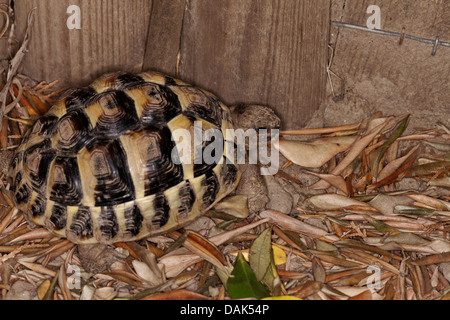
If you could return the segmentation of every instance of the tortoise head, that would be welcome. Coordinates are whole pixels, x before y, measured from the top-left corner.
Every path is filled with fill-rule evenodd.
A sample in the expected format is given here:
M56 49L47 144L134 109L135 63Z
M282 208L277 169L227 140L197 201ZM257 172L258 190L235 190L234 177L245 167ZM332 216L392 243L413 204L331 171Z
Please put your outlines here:
M265 106L261 105L244 105L240 105L232 106L231 110L234 123L237 128L247 129L251 128L256 129L266 128L267 129L276 129L280 128L281 124L281 120L270 107Z
M14 153L13 151L7 150L0 150L0 171L6 175L8 175L12 159L13 159Z

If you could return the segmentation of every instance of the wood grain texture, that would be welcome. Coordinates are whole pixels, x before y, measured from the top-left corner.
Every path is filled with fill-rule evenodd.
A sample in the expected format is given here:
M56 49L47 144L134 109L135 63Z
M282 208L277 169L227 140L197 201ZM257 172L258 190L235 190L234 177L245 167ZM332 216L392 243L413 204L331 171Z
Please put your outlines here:
M98 0L94 1L86 0L22 0L15 2L15 9L19 28L23 31L28 13L32 8L36 8L32 39L29 48L30 52L24 63L24 68L31 77L40 80L52 81L58 79L65 85L84 85L102 73L119 70L140 71L142 67L145 48L144 44L147 38L148 24L151 7L151 0ZM70 15L65 12L70 5L78 5L81 10L81 30L68 30L66 22Z
M181 77L206 88L220 96L227 104L252 103L268 105L274 108L280 115L284 128L301 127L318 107L324 96L326 80L327 47L329 16L329 0L309 1L285 0L281 1L265 0L249 0L235 1L222 0L218 1L189 1L183 28L181 51L182 56Z
M8 58L8 54L7 50L8 46L7 44L8 40L7 40L9 32L9 30L7 30L5 34L4 33L3 38L0 38L0 61ZM6 18L4 14L0 14L0 31L2 30L6 23ZM5 5L6 4L8 4L8 0L0 0L0 9L6 11L7 9Z
M428 109L432 114L434 110L448 110L448 102L450 98L450 49L445 47L439 47L435 56L430 55L434 46L407 39L399 46L399 38L379 35L345 28L333 28L332 33L339 33L337 41L333 70L346 79L348 89L354 87L361 90L361 94L375 109L379 100L387 93L391 96L392 112ZM412 0L378 0L382 15L382 29L401 33L403 26L408 34L435 40L438 35L442 41L450 42L450 2L446 1L434 0L424 2ZM367 7L374 2L367 0L361 1L347 0L345 7L341 14L343 22L365 26L370 14L366 13Z
M181 40L181 36L186 6L186 0L173 0L169 1L163 0L153 0L151 15L149 25L149 29L145 52L143 70L155 70L175 76L176 74L177 59L180 48Z
M391 31L400 32L403 27L405 27L405 33L412 34L421 37L432 37L438 35L449 40L450 36L450 3L445 0L413 1L415 0L379 0L375 1L371 0L345 0L345 9L343 12L343 21L350 23L365 26L370 14L365 13L370 5L378 5L382 13L382 29Z
M328 95L322 106L321 112L323 123L328 126L359 121L380 110L384 115L401 115L407 113L411 114L411 121L406 134L413 133L415 128L434 128L437 122L442 122L448 126L450 120L448 116L450 96L450 48L439 47L435 56L431 56L433 45L405 39L400 46L398 37L387 36L341 27L332 26L330 34L330 42L334 49L335 56L332 64L334 92L329 88ZM381 10L381 29L400 33L405 27L405 33L434 40L438 34L442 41L450 42L450 2L439 0L422 1L410 0L378 0L374 2L367 0L332 0L331 20L365 26L370 15L366 12L369 5L378 4Z
M248 103L268 105L274 108L281 117L285 128L297 128L302 126L321 103L325 94L330 0L219 0L215 1L197 0L45 0L18 0L15 7L20 32L24 32L27 13L33 8L37 7L32 39L24 65L27 74L38 80L52 81L58 79L63 87L85 85L102 73L120 70L135 72L150 69L161 71L206 88L229 104ZM78 5L81 9L81 30L69 30L65 25L69 16L66 12L68 5ZM178 75L176 70L179 52L181 63Z

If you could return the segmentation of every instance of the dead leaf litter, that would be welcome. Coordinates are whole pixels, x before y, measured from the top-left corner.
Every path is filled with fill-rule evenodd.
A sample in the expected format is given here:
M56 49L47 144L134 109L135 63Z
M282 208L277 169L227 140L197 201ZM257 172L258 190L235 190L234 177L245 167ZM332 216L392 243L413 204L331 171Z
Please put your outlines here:
M202 218L204 222L164 235L129 243L118 243L113 246L98 245L87 248L53 236L44 229L31 230L20 212L15 209L9 197L8 184L5 178L0 196L0 299L78 300L147 299L208 299L215 300L249 298L260 299L277 297L326 300L430 300L450 298L450 130L441 123L426 129L408 128L412 115L390 116L375 114L358 123L341 127L306 129L282 132L280 142L271 146L281 153L282 169L276 178L283 182L277 185L291 192L294 203L290 212L281 212L273 207L249 215L229 214L240 211L223 204L221 212L212 212ZM18 73L18 67L25 51L29 33L7 70L3 69L0 95L2 120L1 149L14 150L34 119L47 111L60 92L52 89L55 83L33 82ZM4 35L8 28L0 26L0 33Z

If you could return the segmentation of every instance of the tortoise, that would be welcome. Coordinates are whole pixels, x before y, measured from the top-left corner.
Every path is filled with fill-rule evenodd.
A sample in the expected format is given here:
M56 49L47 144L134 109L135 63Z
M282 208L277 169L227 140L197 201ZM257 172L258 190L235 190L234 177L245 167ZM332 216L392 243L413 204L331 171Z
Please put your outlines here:
M202 215L236 189L241 177L239 166L227 160L225 151L219 161L209 164L203 162L179 163L180 148L173 136L175 130L184 129L192 133L195 121L200 121L203 130L212 129L220 130L225 135L225 130L233 128L233 116L229 108L210 92L157 72L150 71L137 74L122 72L103 75L88 86L71 90L44 115L40 117L26 134L12 158L9 174L12 180L11 188L16 205L30 223L44 226L54 234L79 244L109 243L137 240L183 227ZM202 151L208 146L207 142L202 144ZM224 140L224 149L231 144ZM243 109L239 107L238 112L241 117ZM192 150L191 159L197 157Z

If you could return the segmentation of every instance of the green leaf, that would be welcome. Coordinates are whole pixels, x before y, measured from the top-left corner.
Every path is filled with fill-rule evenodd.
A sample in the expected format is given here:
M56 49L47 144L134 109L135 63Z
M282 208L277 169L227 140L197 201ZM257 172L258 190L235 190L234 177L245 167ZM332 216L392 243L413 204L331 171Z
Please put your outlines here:
M267 297L270 295L268 291L257 279L254 273L246 261L242 254L239 251L235 265L230 277L227 282L227 289L229 294L232 299L250 298L253 297L259 299Z
M407 215L426 216L433 214L436 210L432 209L425 208L413 206L402 205L398 205L394 208L394 212L398 214Z
M227 266L225 266L225 269L229 272L228 274L223 270L219 268L216 268L216 271L217 275L221 281L224 285L226 287L227 287L227 283L229 278L230 278L229 274L231 274L232 270L232 268Z
M381 161L384 155L387 150L404 132L408 126L410 119L410 115L407 115L403 120L398 126L388 140L372 154L375 158L373 164L373 170L372 168L373 177L376 178L378 177L378 169Z
M268 286L271 291L276 294L281 294L281 281L277 273L273 255L272 242L271 243L272 228L268 228L260 234L258 238L254 241L249 251L249 260L250 266L254 272L256 276L257 280L261 281Z
M249 253L249 260L250 266L255 273L257 280L260 281L264 278L268 271L272 269L270 267L272 256L272 245L271 241L272 229L268 228L259 235L255 240L250 248Z
M269 267L262 281L264 283L268 286L272 293L272 295L276 296L281 295L282 291L282 283L277 271L274 260L273 253L271 256L271 262Z
M396 228L392 227L385 223L381 221L377 220L373 218L368 215L364 215L364 218L373 226L374 226L376 230L384 234L392 232L398 232L398 230Z

